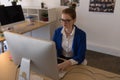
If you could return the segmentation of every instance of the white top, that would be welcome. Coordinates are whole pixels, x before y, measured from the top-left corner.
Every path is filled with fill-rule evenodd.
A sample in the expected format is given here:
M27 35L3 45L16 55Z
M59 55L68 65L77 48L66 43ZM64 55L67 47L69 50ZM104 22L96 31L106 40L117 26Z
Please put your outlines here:
M74 55L72 51L72 45L75 32L75 26L73 29L70 35L67 37L65 33L65 32L64 28L65 30L64 26L61 32L63 35L62 40L63 54L65 57L72 57ZM73 66L74 65L78 63L78 62L73 59L70 59L70 60Z

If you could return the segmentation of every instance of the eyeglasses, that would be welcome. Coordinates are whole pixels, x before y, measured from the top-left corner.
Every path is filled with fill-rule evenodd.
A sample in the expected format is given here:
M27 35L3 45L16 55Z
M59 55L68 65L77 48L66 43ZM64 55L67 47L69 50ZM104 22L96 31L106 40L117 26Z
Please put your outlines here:
M61 23L62 22L69 23L72 19L59 19Z

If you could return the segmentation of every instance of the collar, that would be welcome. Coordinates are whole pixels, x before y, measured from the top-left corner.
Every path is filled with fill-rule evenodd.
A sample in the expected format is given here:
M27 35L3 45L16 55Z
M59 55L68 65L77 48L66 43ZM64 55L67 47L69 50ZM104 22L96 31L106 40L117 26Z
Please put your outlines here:
M73 27L73 29L71 33L70 34L71 36L74 35L75 31L75 27ZM65 28L63 27L61 31L62 34L65 35L66 35L65 32Z

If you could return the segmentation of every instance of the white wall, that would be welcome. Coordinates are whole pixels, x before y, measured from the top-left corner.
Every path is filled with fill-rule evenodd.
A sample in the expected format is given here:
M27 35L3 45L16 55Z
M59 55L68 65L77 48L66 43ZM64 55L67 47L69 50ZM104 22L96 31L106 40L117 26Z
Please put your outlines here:
M22 4L22 6L35 6L33 7L37 6L36 7L40 6L41 8L41 2L45 2L48 7L49 5L49 8L55 7L60 5L60 1L56 0L21 0L23 1L19 1L18 4ZM7 5L11 5L11 2L7 0L0 0L1 3L7 6ZM11 0L11 1L12 1L13 0ZM49 3L49 1L50 1L50 2Z
M94 50L97 51L106 53L118 56L120 56L120 34L119 36L120 30L120 9L119 11L120 7L120 0L116 0L115 10L114 13L107 13L93 12L89 12L88 10L89 4L89 0L80 0L81 2L80 1L80 6L78 10L78 22L77 22L82 28L83 29L87 32L88 45L88 49Z
M76 24L87 33L87 43L88 47L87 47L88 49L101 52L113 55L120 56L120 34L119 36L120 30L120 6L119 6L120 4L120 0L116 0L116 3L114 13L106 13L94 12L90 12L88 11L89 7L89 0L80 0L80 5L81 6L77 7L77 20ZM22 4L24 6L42 6L39 4L43 1L46 2L47 6L50 7L59 7L60 5L60 0L23 0L23 1L19 3ZM1 0L1 3L8 5L10 5L10 3L8 3L8 0Z

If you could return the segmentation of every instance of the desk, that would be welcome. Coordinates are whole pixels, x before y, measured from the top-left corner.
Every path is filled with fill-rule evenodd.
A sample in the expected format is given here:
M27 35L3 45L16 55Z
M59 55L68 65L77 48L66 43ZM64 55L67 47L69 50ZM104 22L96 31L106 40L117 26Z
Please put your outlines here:
M45 22L35 21L34 24L30 24L29 22L25 21L22 22L17 24L11 27L12 26L9 27L10 26L6 27L2 27L4 28L1 30L6 31L8 30L9 32L8 27L10 29L10 31L17 33L24 34L22 35L30 36L34 38L39 38L49 40L53 39L52 38L52 37L54 30L55 26L50 26L54 24L54 22ZM2 52L4 52L4 45L3 47L4 43L3 45L4 38L0 38L0 40L2 47ZM6 41L5 44L6 45L7 45Z
M52 37L53 33L51 32L54 32L55 25L53 27L53 24L55 24L55 21L53 22L44 22L36 21L32 24L28 23L30 22L25 21L19 24L15 25L14 26L14 30L13 31L17 33L24 34L28 36L30 36L36 38L40 38L50 40Z
M75 66L74 66L68 69L68 73L66 75L62 80L120 80L120 75L109 72L102 70L92 67L88 66L79 65ZM17 68L16 66L9 58L10 53L8 51L0 55L0 80L15 80L15 76ZM45 78L45 80L49 80L51 79Z
M9 54L10 53L6 52L2 54L0 54L0 80L15 80L15 78L14 75L15 77L17 67L16 66L13 62L9 60Z
M36 21L32 23L34 24L30 24L28 21L24 21L17 24L13 24L15 25L8 27L10 26L6 27L3 27L2 30L4 31L8 31L6 30L11 31L17 33L23 34L29 36L36 38L41 38L45 39L50 40L53 34L52 32L54 32L55 25L53 27L53 24L55 24L55 21L53 22L46 22ZM11 30L8 30L9 29Z
M14 26L14 31L13 29L14 32L22 34L28 32L42 27L49 24L49 23L37 21L34 22L34 24L30 24L29 22L25 21L19 24L15 25Z

